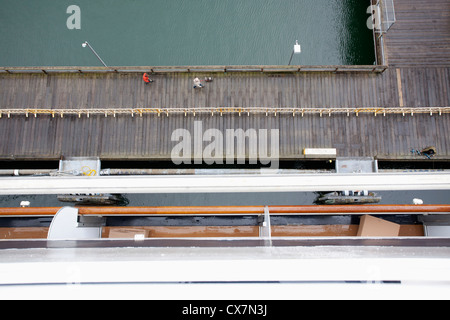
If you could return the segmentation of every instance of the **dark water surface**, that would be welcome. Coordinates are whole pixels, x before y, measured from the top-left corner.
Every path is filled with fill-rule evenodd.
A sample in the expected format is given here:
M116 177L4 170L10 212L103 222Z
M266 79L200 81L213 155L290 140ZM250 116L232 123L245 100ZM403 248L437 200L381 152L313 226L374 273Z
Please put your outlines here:
M96 66L101 64L90 50L81 46L82 42L88 40L108 66L212 65L287 65L296 39L302 45L302 54L293 56L292 65L338 65L373 64L375 59L372 32L365 24L369 16L366 12L370 0L149 0L0 0L0 66ZM66 9L71 5L77 5L80 9L80 29L68 29L67 20L74 22Z
M266 193L250 193L225 193L217 194L213 193L185 194L129 194L124 196L129 200L128 206L230 206L234 205L238 206L253 205L312 205L317 195L312 192L306 192ZM423 200L425 204L448 204L450 199L450 191L447 190L443 191L382 191L377 193L382 196L382 200L379 204L412 204L413 198L419 198ZM21 201L25 200L30 201L32 207L57 206L72 205L69 203L64 203L57 200L55 195L12 195L8 196L0 196L0 207L18 207Z

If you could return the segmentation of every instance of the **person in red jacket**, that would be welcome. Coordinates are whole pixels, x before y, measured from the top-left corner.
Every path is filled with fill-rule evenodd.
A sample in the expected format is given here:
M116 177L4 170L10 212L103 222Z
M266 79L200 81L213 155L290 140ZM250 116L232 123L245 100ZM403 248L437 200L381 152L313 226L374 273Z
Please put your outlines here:
M147 73L144 73L143 78L143 82L144 80L145 84L148 84L153 82L154 81L150 79Z

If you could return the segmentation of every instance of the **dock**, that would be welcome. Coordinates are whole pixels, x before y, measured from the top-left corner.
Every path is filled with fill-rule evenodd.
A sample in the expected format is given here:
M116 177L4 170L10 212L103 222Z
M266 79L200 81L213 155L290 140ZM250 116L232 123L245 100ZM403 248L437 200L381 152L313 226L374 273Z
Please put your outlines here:
M305 159L304 148L336 148L338 157L370 157L380 160L425 160L428 159L411 151L433 146L438 151L433 160L450 161L450 33L449 23L450 7L445 0L418 1L399 0L395 2L397 21L384 37L385 66L255 66L139 67L58 67L0 68L0 160L57 160L63 157L97 157L103 160L153 160L170 161L172 149L177 142L171 141L171 133L180 128L192 131L195 121L201 121L203 129L215 128L223 132L227 129L278 129L280 141L279 160ZM205 82L205 89L194 90L191 81L195 78L213 77L213 82ZM142 80L142 72L150 72L154 83L146 86Z

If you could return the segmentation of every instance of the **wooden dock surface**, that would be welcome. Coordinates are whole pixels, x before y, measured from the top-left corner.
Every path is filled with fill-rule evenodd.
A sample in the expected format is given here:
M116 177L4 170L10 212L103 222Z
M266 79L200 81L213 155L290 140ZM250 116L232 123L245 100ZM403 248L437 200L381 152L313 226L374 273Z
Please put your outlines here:
M153 75L154 83L145 86L139 73L96 73L86 74L74 73L52 74L0 74L0 109L23 108L83 109L110 108L135 108L139 107L168 108L250 107L263 108L279 107L300 108L362 107L367 108L412 107L450 107L450 6L448 0L397 0L396 5L397 22L384 38L389 67L384 73L343 73L321 72L278 73L244 72L210 73L165 73ZM183 128L193 131L194 121L202 121L203 129L215 128L223 131L227 129L280 129L280 159L300 159L304 148L336 148L340 157L371 157L396 160L425 158L411 153L411 148L420 149L435 145L438 153L436 159L450 160L450 114L417 115L399 114L382 116L364 115L301 116L283 115L239 115L234 114L214 115L185 115L168 116L146 115L142 117L67 116L63 118L44 115L26 117L13 115L9 119L4 113L0 121L0 159L58 159L62 156L97 156L103 159L116 160L170 159L171 150L176 143L170 140L174 129ZM192 79L196 77L213 76L213 82L208 82L203 90L192 89Z
M429 1L415 0L394 0L397 21L389 32L386 41L389 66L390 65L394 67L421 66L448 66L450 57L450 2L447 0L433 0Z

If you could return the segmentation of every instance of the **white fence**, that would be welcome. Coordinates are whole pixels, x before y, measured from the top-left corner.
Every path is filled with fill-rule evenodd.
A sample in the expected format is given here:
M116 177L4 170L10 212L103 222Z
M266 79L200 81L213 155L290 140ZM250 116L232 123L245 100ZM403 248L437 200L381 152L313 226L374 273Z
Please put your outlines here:
M380 6L381 24L380 33L384 33L388 32L391 27L393 26L396 21L395 8L394 4L394 0L378 0L376 5Z

